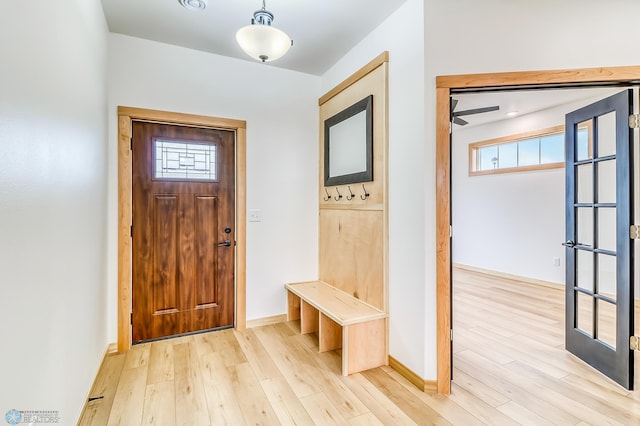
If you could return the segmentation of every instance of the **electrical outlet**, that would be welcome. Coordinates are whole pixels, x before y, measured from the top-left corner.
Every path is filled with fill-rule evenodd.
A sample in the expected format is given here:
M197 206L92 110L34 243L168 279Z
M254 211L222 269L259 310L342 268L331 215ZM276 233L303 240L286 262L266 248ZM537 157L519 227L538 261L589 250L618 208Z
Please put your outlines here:
M560 265L560 258L558 257L554 257L552 260L552 264L555 266L559 267Z
M251 222L261 222L261 210L257 209L251 209L249 210L248 211L248 221Z

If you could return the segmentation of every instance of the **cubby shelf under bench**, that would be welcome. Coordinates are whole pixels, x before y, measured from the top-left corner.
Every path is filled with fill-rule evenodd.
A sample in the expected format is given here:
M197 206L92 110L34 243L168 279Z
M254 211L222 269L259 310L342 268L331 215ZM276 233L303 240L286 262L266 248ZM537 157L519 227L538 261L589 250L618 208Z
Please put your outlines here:
M288 297L288 310L287 317L289 321L300 320L301 334L318 333L319 352L342 349L342 375L344 376L388 364L387 343L386 331L388 314L327 283L318 281L285 284Z

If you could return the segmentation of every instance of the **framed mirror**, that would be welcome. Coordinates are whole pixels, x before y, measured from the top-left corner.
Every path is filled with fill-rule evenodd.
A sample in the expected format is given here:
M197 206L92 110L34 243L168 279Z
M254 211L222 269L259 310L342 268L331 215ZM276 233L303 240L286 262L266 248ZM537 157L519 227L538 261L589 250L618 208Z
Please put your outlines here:
M373 94L369 96L324 121L324 186L330 186L373 181Z

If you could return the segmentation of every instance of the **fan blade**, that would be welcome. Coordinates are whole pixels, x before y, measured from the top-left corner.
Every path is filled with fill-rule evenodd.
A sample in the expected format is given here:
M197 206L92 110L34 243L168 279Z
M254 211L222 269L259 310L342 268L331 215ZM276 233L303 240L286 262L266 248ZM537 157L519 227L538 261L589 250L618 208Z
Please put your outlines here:
M458 100L452 98L451 101L451 111L454 111L458 103Z
M453 123L458 125L463 126L468 124L468 122L460 118L456 117L453 118Z
M456 112L453 113L454 116L463 116L481 113L489 112L499 110L499 106L489 106L491 107L486 107L467 110Z

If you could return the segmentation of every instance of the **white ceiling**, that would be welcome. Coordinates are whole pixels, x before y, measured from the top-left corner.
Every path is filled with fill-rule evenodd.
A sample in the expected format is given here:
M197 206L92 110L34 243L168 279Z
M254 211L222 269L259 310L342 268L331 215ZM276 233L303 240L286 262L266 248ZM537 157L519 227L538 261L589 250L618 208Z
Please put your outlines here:
M316 75L323 74L353 47L407 0L266 0L266 8L275 15L273 25L287 33L294 41L293 47L284 57L268 64L278 67ZM203 11L188 10L179 5L178 0L101 0L110 32L133 36L241 59L252 60L240 49L235 40L235 34L238 29L249 24L254 12L262 7L262 0L207 0L207 8Z
M266 0L266 8L275 15L273 25L285 31L294 41L293 47L282 59L264 64L321 76L363 38L403 4L405 0ZM237 29L249 24L254 12L262 7L262 0L207 0L207 8L203 11L186 10L175 0L101 0L110 32L133 36L250 61L254 61L241 50L234 39ZM520 116L578 100L607 95L620 89L591 88L587 89L576 89L475 93L457 94L453 97L459 100L456 111L494 105L500 105L499 111L461 117L470 123L466 127L454 125L454 129L468 129L481 124L508 119L504 114L511 110L517 110Z
M459 117L470 123L465 126L454 125L454 130L467 129L480 125L508 119L506 113L510 111L517 111L520 116L566 104L583 100L588 100L607 96L618 92L624 89L618 87L600 88L558 89L511 91L507 92L463 93L451 95L459 101L454 111L460 111L497 105L501 108L496 111Z

